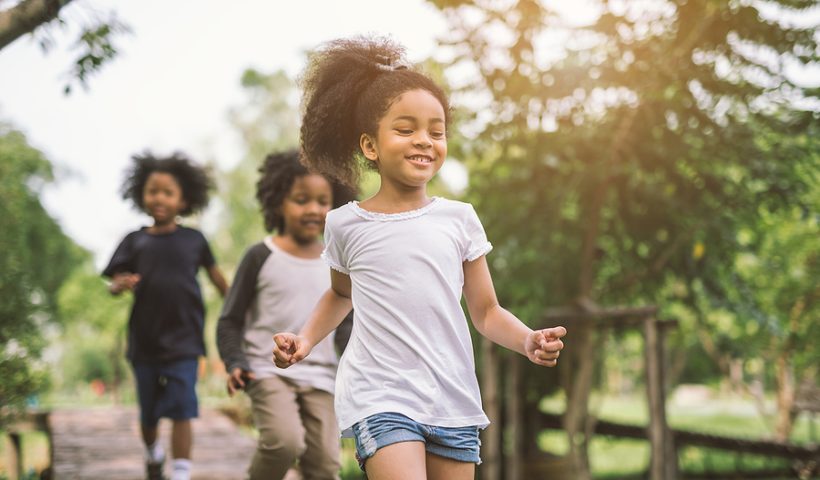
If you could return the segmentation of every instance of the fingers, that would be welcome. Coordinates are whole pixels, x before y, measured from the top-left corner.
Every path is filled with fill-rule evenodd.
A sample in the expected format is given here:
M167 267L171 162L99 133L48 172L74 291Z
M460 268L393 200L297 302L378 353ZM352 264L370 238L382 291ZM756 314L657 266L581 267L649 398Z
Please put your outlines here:
M246 372L239 368L234 368L229 375L227 382L227 390L230 397L239 390L246 388L246 380L251 380L255 378L254 372Z
M557 326L559 327L554 327L540 330L545 336L551 339L556 339L564 337L567 333L566 327L561 326Z
M298 360L294 360L294 356L296 347L294 334L282 333L274 335L274 341L273 360L276 366L280 368L287 368Z
M532 340L535 348L528 357L533 363L544 366L551 367L556 366L561 351L564 347L564 343L560 339L567 334L565 327L554 327L533 332Z
M557 365L557 362L561 352L556 351L552 352L545 351L538 349L533 352L532 356L530 356L530 360L534 363L542 366L553 367Z

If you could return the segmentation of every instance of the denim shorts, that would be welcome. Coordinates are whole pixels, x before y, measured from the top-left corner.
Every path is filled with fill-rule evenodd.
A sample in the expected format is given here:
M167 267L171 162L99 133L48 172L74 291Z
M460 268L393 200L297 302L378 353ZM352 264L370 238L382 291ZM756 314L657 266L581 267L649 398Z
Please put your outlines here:
M163 363L135 362L132 365L134 371L140 408L141 424L147 427L153 427L157 425L160 418L169 418L175 420L184 420L198 417L198 403L195 389L197 380L198 366L198 359L194 358Z
M419 441L424 443L426 452L457 461L481 464L479 453L480 447L479 426L453 427L444 427L428 425L419 423L402 414L391 412L372 415L357 423L352 426L355 441L357 462L363 471L366 460L374 455L378 449L392 444L409 441Z

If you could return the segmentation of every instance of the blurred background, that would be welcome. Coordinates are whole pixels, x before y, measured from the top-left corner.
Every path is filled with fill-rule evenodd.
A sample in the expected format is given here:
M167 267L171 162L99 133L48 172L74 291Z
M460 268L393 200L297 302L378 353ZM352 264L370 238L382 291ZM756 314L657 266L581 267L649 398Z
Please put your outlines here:
M50 466L48 434L18 427L33 412L135 404L130 369L123 355L130 298L111 298L99 273L122 236L151 220L122 200L118 190L131 155L148 149L162 154L182 150L211 168L218 184L208 211L185 222L204 231L224 272L231 278L242 252L265 234L254 193L258 166L268 151L298 145L299 93L296 81L309 50L335 37L372 33L390 35L408 48L408 57L447 87L454 107L447 164L432 186L433 193L473 203L496 249L488 256L500 302L532 327L567 325L567 346L557 369L543 370L474 336L483 399L494 426L484 432L479 478L812 478L818 476L818 374L820 327L820 3L812 0L423 0L384 1L218 2L0 0L0 432L0 478L15 478L17 461L32 479ZM224 372L212 338L222 301L204 280L206 296L208 357L202 360L199 393L202 404L229 413L251 435L246 401L224 395ZM342 478L361 478L347 443ZM365 177L362 195L374 192L378 179Z

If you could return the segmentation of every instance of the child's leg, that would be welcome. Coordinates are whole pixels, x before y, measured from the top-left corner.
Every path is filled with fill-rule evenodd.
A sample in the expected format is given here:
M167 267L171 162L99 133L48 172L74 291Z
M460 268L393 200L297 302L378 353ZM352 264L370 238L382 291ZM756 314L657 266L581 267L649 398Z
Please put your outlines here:
M426 458L427 480L472 480L475 476L475 463L467 462L458 461L443 457L433 454L427 453Z
M158 437L158 427L156 426L151 427L141 424L141 430L142 438L147 448L156 444Z
M420 441L406 441L388 445L377 450L375 454L366 460L365 467L368 480L416 480L426 478L425 453L425 444Z
M292 386L278 376L253 381L245 389L251 399L253 420L259 434L257 449L248 472L250 480L280 480L305 451L305 431L300 418L296 395Z
M338 479L340 468L340 436L335 415L333 394L320 390L310 389L298 395L301 417L306 433L305 439L306 449L304 453L300 458L300 466L305 480Z
M191 475L191 462L192 434L191 421L187 419L183 420L174 420L172 425L171 442L173 459L171 480L189 480Z
M191 421L186 419L187 420L174 420L172 426L172 431L171 438L172 454L174 459L191 459L192 439L192 434Z

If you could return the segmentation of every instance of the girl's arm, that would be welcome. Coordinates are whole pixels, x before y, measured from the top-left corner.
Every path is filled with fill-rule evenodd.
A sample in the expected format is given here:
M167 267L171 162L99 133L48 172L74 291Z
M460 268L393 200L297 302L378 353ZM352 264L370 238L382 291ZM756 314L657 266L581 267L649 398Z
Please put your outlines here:
M528 327L511 313L499 305L485 257L481 256L474 261L464 262L464 284L463 291L473 325L483 335L495 343L526 356L534 363L545 366L555 366L563 343L560 339L567 333L565 327L557 327L534 331Z
M351 281L349 275L331 269L331 287L320 299L308 320L297 336L292 333L281 333L274 335L275 344L273 354L275 364L280 368L286 368L302 360L309 354L313 347L339 326L342 321L352 308L351 296Z
M223 298L224 298L228 289L228 285L226 280L220 269L214 264L206 269L211 282L219 292Z

